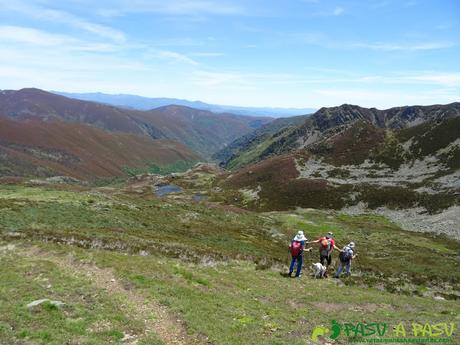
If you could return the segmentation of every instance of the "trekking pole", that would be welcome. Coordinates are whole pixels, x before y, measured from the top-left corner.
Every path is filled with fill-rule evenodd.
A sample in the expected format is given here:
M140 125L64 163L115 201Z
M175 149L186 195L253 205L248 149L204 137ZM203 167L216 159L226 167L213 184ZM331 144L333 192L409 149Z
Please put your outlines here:
M289 271L292 258L291 257L290 247L287 252L287 256L288 260L287 263L288 271Z

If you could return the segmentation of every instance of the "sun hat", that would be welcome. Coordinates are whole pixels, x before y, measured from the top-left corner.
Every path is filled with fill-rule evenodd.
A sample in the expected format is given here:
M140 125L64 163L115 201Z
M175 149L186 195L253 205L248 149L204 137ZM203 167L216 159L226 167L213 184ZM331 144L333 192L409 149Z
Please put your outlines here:
M294 238L294 241L306 241L307 239L304 235L303 231L300 230Z

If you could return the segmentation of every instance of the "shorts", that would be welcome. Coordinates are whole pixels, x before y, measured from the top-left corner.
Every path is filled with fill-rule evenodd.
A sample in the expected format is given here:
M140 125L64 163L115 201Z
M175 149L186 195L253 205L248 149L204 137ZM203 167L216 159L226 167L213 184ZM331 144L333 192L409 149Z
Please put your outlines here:
M327 262L327 266L331 265L332 260L332 256L330 255L328 255L324 256L320 254L320 262L323 266L325 262Z

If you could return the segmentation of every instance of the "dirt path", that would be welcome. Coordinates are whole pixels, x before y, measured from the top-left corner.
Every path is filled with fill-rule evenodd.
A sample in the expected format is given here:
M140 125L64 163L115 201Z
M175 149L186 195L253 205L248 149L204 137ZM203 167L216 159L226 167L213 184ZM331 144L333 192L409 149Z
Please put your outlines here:
M138 334L134 335L128 334L125 336L124 343L130 345L136 344L140 338L153 332L167 345L182 345L212 344L203 336L191 336L187 334L185 327L182 321L175 317L166 307L136 291L128 289L118 280L110 269L102 269L93 264L80 261L70 254L66 256L55 255L51 253L43 251L38 248L32 248L27 254L41 257L54 263L64 270L75 275L84 275L99 289L106 290L109 294L127 301L130 306L121 305L122 309L131 317L143 320L145 325L144 334Z

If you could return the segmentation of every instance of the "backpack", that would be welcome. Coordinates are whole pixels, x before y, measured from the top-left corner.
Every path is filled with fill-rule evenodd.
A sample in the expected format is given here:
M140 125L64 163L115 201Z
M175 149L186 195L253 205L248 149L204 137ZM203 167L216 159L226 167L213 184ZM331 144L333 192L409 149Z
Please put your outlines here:
M325 249L330 250L330 246L331 244L330 240L325 238L326 239L321 240L321 244L323 249Z
M300 255L301 254L302 246L301 242L295 241L293 241L291 245L291 255L295 257Z
M343 262L347 262L351 259L353 255L353 251L350 247L346 246L343 248L343 252L340 252L339 257L339 259Z
M325 238L320 241L321 246L320 247L320 252L322 256L328 256L331 248L331 242L329 239Z

